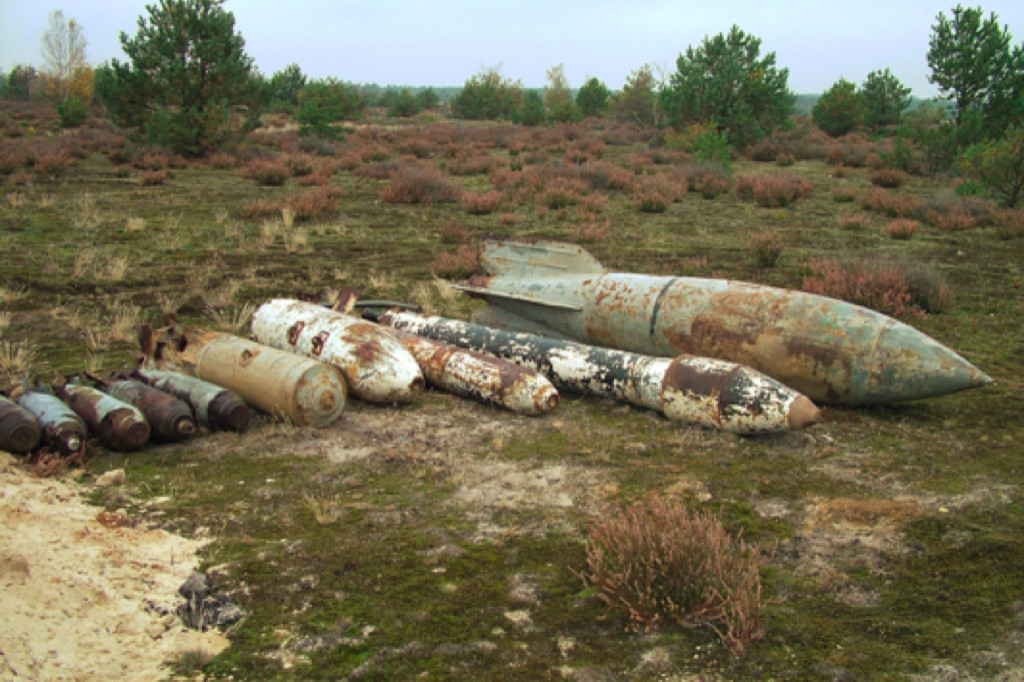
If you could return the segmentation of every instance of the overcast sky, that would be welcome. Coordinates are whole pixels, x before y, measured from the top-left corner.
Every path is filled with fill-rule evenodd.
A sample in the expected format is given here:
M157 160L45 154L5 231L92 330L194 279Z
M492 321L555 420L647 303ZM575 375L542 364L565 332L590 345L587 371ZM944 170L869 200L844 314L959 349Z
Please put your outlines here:
M789 0L469 0L229 0L224 7L233 14L249 55L267 77L295 62L310 78L334 77L349 82L403 85L459 86L485 68L499 67L503 76L520 80L527 87L543 87L548 68L563 63L570 86L577 87L592 75L616 91L633 71L646 63L667 74L673 72L679 54L709 36L727 32L733 24L762 40L761 53L776 52L778 68L789 68L789 88L796 93L822 93L841 77L860 85L870 71L888 67L918 97L933 97L938 91L928 82L927 47L939 11L950 17L954 1L897 0L846 2ZM88 61L95 66L112 58L125 59L118 36L123 31L134 37L147 4L158 4L157 0L65 0L51 4L37 0L0 0L0 73L22 63L43 67L40 43L51 11L58 9L84 27ZM1024 0L989 0L980 5L1010 28L1016 45L1024 40Z

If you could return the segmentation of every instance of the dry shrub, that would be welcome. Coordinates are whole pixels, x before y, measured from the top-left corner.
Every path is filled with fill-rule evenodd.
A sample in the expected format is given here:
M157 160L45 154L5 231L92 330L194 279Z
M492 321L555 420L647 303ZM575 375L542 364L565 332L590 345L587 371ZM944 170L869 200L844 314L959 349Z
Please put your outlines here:
M472 231L467 228L460 223L448 223L438 228L438 235L439 239L442 243L453 244L464 244L468 242L472 236Z
M995 231L998 238L1007 240L1024 235L1024 210L1019 209L1015 210L1009 209L1005 209L996 214L994 221Z
M139 178L139 184L143 186L154 186L166 184L169 176L166 170L161 169L157 170L147 171L142 173Z
M490 191L483 193L477 193L467 192L463 194L462 201L463 205L468 213L475 215L484 215L494 213L499 207L504 196L498 191Z
M244 204L239 212L243 218L252 219L264 218L276 215L280 213L282 205L280 202L274 202L262 200L257 200Z
M794 165L797 161L793 155L786 153L782 153L777 156L775 163L780 167L788 167Z
M802 289L809 292L837 298L893 316L913 315L920 316L930 312L939 312L948 306L952 298L952 292L944 277L933 268L919 264L910 264L887 260L867 262L824 259L810 264L814 274L804 278Z
M920 225L918 221L909 219L897 219L887 224L885 228L886 235L895 240L910 240L917 232Z
M949 194L943 194L935 197L926 204L923 210L925 223L947 231L962 231L994 224L998 209L992 202L976 197L961 197Z
M282 160L293 176L300 177L313 173L316 168L316 163L315 158L311 155L306 153L286 154Z
M254 180L262 186L283 186L291 176L290 168L281 160L252 159L243 164L240 170L243 177Z
M446 165L446 169L451 175L458 176L479 175L488 173L496 164L495 159L485 152L478 152L474 150L459 149L455 156Z
M728 171L722 164L715 162L688 164L680 166L675 173L682 180L689 191L697 193L706 199L712 199L729 191L732 185L732 180Z
M904 184L907 178L907 174L903 171L896 169L883 167L873 171L870 176L870 182L874 185L885 188L898 188Z
M848 215L840 216L838 220L840 229L852 231L861 230L867 227L870 221L870 219L865 214L850 214Z
M813 184L799 176L787 173L753 176L745 176L737 179L735 192L741 199L752 200L757 206L775 208L787 207L798 202L810 194L813 190Z
M574 242L589 243L594 243L603 242L609 234L611 229L611 222L608 218L601 221L593 220L570 228L569 234Z
M575 176L585 182L593 190L630 190L633 180L630 173L623 168L606 161L591 161L583 164L575 170Z
M765 606L759 569L764 560L760 552L727 532L719 519L709 512L691 512L678 501L652 494L648 498L621 509L608 512L591 526L586 546L587 566L581 577L611 609L625 612L633 629L649 631L668 624L711 628L735 656L743 655L747 645L764 636L761 628Z
M580 180L564 177L556 177L549 182L539 197L539 202L544 206L552 210L558 210L579 203L581 197L589 191L586 185Z
M62 176L72 164L72 159L65 151L59 151L54 153L44 153L35 155L32 159L35 171L39 175L54 178Z
M847 203L855 201L856 197L856 194L852 188L846 187L842 187L834 190L832 196L834 202L841 203Z
M774 267L778 262L781 256L783 248L781 235L771 232L758 232L751 235L748 243L750 250L758 264L762 267L767 268Z
M893 192L880 188L874 188L866 193L861 197L860 204L863 209L873 211L892 218L909 218L917 216L921 211L922 207L920 201L910 196Z
M300 221L312 221L331 216L339 212L339 198L342 190L338 187L322 186L313 188L290 197L286 201L284 207L293 211L294 219Z
M633 183L633 203L639 211L647 213L662 213L685 191L684 187L668 176L659 174L655 175L643 176Z
M211 167L218 170L228 170L234 168L237 163L237 159L231 154L223 152L219 152L209 156L209 162Z
M391 203L425 204L450 203L460 201L462 194L461 189L442 172L435 168L418 164L404 164L392 173L389 185L383 189L380 195L381 200Z
M480 251L478 247L473 245L462 245L455 253L445 252L440 253L431 264L431 272L438 277L460 279L465 279L476 273L479 268L480 263L479 259Z

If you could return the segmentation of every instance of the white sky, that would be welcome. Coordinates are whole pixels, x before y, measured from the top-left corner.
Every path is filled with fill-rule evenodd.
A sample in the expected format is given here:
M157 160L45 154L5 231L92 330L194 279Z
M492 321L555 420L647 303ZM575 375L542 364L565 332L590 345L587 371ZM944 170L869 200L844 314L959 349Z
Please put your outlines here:
M789 88L796 93L822 93L841 77L860 85L870 71L888 67L918 97L931 97L938 92L928 81L927 47L939 11L950 17L954 1L897 0L846 2L795 0L433 0L229 0L224 7L235 15L236 28L259 69L268 76L295 62L311 78L335 77L349 82L403 85L459 86L484 68L500 66L501 73L530 87L543 87L548 68L563 63L570 86L577 87L592 75L616 91L634 70L646 63L666 74L674 72L676 58L689 46L698 46L704 37L727 32L733 24L762 40L761 55L776 52L778 68L789 68ZM63 0L52 5L36 0L0 0L0 73L20 64L43 65L40 44L49 13L58 8L82 25L87 42L87 61L96 65L112 58L126 60L118 39L121 30L134 37L139 17L148 15L146 4L158 5L157 0ZM1024 3L1020 0L988 0L981 5L986 13L995 12L1020 45L1024 36Z

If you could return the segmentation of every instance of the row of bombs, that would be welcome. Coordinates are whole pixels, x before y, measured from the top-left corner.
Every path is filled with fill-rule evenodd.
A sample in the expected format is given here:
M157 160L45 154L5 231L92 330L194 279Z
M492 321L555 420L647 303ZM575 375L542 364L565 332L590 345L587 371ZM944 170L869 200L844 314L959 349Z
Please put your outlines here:
M439 389L527 415L541 415L558 407L560 390L604 396L661 412L673 420L745 434L801 429L820 420L818 408L805 397L761 373L741 365L702 357L658 358L397 310L365 306L362 318L306 301L274 299L261 306L252 317L252 340L213 331L181 329L172 318L163 328L140 330L140 342L148 358L127 376L122 374L106 379L89 374L96 387L67 381L25 390L0 403L0 450L31 452L43 438L60 452L72 453L87 435L83 422L108 448L135 450L150 440L177 441L195 434L198 426L244 431L249 421L249 407L303 425L324 428L339 418L349 396L368 403L392 404L412 401L427 382Z

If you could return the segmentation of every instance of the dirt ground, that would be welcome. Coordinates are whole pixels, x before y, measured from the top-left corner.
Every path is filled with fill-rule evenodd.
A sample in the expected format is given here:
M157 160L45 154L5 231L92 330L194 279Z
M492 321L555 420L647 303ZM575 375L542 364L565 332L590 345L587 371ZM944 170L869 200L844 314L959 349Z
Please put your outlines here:
M204 651L213 656L227 646L227 639L217 631L199 632L185 628L175 613L176 606L183 601L177 590L197 566L196 551L202 544L158 530L132 526L124 516L106 513L82 499L87 490L71 480L31 477L10 454L0 452L0 619L0 680L155 680L167 676L166 661L178 658L184 653Z

